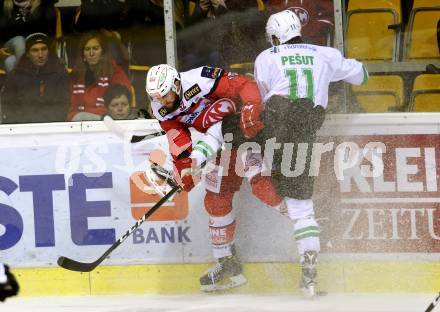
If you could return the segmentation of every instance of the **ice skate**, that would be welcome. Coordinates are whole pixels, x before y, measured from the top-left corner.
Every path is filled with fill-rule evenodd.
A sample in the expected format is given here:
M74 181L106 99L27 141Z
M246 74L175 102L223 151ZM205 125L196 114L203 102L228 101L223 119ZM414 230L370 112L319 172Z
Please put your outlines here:
M302 274L300 287L302 291L304 297L309 299L314 297L317 295L316 286L316 280L317 272L316 268L317 262L317 251L306 251L304 254L304 259L302 263Z
M208 292L212 292L217 291L224 290L237 287L242 285L248 282L242 273L242 269L241 265L239 261L235 255L225 257L219 258L216 264L207 271L200 279L201 291Z

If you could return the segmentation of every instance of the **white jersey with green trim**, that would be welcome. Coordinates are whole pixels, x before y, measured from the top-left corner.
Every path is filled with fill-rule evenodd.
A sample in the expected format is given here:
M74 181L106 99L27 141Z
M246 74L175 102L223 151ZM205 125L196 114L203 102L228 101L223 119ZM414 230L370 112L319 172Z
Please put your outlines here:
M362 64L354 59L345 59L337 49L309 44L282 44L284 45L275 46L260 53L255 61L254 76L257 82L264 104L272 95L279 95L294 100L300 98L309 98L316 104L326 108L328 103L328 83L343 80L352 84L360 84L365 83L368 79L368 74Z

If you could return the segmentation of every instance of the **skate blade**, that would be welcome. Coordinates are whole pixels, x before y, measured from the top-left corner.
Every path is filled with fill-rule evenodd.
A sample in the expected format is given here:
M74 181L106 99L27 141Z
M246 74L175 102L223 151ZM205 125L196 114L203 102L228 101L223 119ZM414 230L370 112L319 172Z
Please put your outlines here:
M247 283L247 281L244 275L240 274L229 278L225 281L221 283L206 285L201 285L200 291L204 292L212 292L223 291L229 289L238 287L243 285Z

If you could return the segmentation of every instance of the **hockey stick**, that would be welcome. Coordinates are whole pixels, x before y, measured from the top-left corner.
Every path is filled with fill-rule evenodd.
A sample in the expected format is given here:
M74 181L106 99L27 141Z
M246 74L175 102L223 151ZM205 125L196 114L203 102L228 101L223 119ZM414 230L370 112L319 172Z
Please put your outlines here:
M178 191L180 190L180 186L176 185L163 197L148 211L144 215L141 219L140 219L120 238L95 261L90 263L85 262L81 262L62 256L58 258L57 262L59 266L72 271L85 272L89 272L95 269L99 264L103 262L108 255L115 249L137 228L144 222L169 199ZM204 161L196 171L196 172L200 172L206 165L207 161ZM165 173L167 171L164 169Z
M153 162L151 165L151 169L155 174L161 178L172 188L178 185L176 181L174 180L172 172L167 170L158 164Z
M112 132L122 139L126 138L125 137L125 130L113 120L114 119L107 115L103 118L103 121L107 128ZM131 144L132 143L136 143L149 139L160 136L165 134L165 131L161 130L163 131L159 131L144 135L132 135L130 139Z
M163 197L149 210L145 213L143 217L136 222L130 229L126 231L124 235L121 237L100 256L96 261L88 263L86 262L81 262L62 256L58 258L57 262L59 266L68 270L80 272L89 272L93 270L106 259L107 256L115 249L136 229L150 216L158 209L171 197L181 188L179 186L175 186Z
M431 312L439 302L440 300L440 293L439 293L436 298L432 301L425 311L426 312Z

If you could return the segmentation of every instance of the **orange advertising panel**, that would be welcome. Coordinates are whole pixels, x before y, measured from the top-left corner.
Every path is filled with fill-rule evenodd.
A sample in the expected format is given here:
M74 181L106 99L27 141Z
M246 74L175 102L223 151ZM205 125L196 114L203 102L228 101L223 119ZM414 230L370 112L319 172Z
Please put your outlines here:
M130 189L131 211L132 216L136 221L140 218L155 204L162 198L158 195L153 187L149 183L145 177L144 172L138 171L131 175L130 180ZM150 221L161 221L184 220L188 215L188 192L179 192L172 199L164 204L153 214L147 219ZM164 182L158 181L159 184Z

